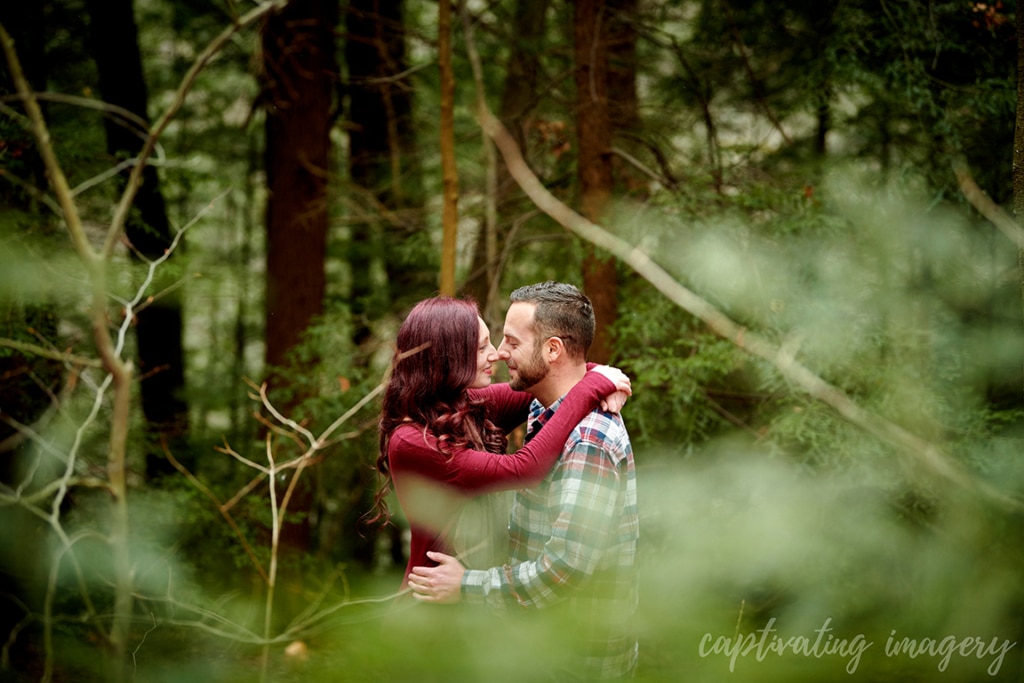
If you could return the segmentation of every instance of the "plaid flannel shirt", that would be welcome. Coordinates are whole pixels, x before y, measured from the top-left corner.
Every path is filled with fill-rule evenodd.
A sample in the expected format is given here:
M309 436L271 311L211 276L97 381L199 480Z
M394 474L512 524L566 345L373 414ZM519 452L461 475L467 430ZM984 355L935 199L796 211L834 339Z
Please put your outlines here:
M634 620L638 599L638 548L639 526L634 463L628 434L620 416L596 410L583 419L566 441L560 461L538 487L516 491L509 528L511 563L486 570L467 570L461 585L465 601L501 607L547 608L555 605L567 610L575 627L573 648L581 657L573 667L586 681L630 676L636 666L638 650ZM530 434L547 422L561 404L561 399L545 410L537 400L533 401L527 425Z

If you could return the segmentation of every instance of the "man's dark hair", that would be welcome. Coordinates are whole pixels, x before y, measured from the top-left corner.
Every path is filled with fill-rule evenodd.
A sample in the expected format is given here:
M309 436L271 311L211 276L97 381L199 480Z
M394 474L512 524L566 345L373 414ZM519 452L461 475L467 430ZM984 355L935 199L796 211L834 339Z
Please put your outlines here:
M561 338L570 357L583 360L594 338L595 330L595 318L592 303L575 285L551 281L519 287L511 293L510 298L511 303L530 303L535 305L534 322L534 331L543 339L555 336Z

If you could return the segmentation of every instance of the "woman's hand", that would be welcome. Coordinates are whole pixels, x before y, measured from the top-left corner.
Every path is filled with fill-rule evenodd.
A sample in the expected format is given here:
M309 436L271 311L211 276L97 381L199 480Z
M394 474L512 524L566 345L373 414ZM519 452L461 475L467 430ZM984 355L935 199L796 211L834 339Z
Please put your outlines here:
M629 377L619 369L611 366L603 365L595 365L591 371L600 373L612 381L615 386L615 390L603 398L601 402L601 408L608 412L619 413L625 404L628 397L632 394L631 383Z
M438 563L436 567L414 567L408 578L408 586L413 592L413 597L424 602L444 603L449 604L459 602L461 595L461 584L465 569L455 557L434 551L427 551L427 558Z

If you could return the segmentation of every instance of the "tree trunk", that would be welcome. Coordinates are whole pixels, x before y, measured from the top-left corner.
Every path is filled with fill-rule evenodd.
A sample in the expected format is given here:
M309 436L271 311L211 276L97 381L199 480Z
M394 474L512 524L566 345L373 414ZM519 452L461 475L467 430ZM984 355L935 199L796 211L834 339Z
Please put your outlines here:
M615 146L625 148L632 156L641 157L643 153L636 141L640 119L637 86L637 58L636 54L637 34L633 23L638 11L638 0L609 0L608 53L608 95L611 135ZM612 155L612 169L616 193L622 193L642 201L647 199L649 178L632 163L625 162L617 155Z
M440 150L442 162L442 185L443 189L442 228L443 232L440 277L440 295L455 296L455 276L458 211L458 178L455 160L454 115L455 78L452 68L452 37L451 0L439 0L439 10L438 43L440 75Z
M547 25L548 0L523 0L515 4L515 11L509 35L515 38L508 43L509 55L499 105L498 116L513 136L524 154L528 153L525 128L528 116L536 101L537 80L540 69L540 57L545 45L544 33ZM471 269L463 288L464 292L479 302L484 319L493 327L503 318L503 312L494 310L494 301L501 274L498 270L497 258L508 234L508 228L527 205L504 163L498 161L497 166L494 203L497 211L493 234L488 234L489 225L480 231L475 247Z
M613 135L616 131L633 129L639 122L639 106L636 82L637 78L636 33L633 22L638 10L638 0L608 0L608 69L609 113Z
M263 33L263 72L264 98L267 111L265 162L268 191L266 222L267 279L265 304L266 334L265 362L276 389L288 387L289 352L298 344L311 321L322 312L325 283L324 265L328 224L328 203L327 190L330 161L333 94L337 71L334 50L335 3L330 0L293 0L280 13L270 16ZM298 402L299 397L290 397L281 404L285 409Z
M579 0L575 5L574 34L577 139L581 213L591 222L602 223L612 191L613 181L611 158L611 127L608 100L609 81L607 47L607 23L610 18L604 0ZM595 362L608 362L612 352L611 328L617 315L616 265L614 259L587 244L583 267L583 287L594 307L597 324L597 332L588 358Z
M177 293L170 293L155 300L137 313L136 334L140 398L147 429L146 473L150 477L174 472L164 456L160 441L164 439L180 461L191 466L187 445L188 407L184 398L185 382L183 345L182 302ZM144 81L132 0L87 0L92 51L97 68L101 97L108 103L123 108L148 123L146 85ZM159 258L172 243L174 236L170 227L156 169L148 166L134 201L134 208L125 225L125 236L140 256L150 260ZM115 164L131 158L141 150L143 139L137 126L127 125L119 117L107 116L104 120L107 150ZM160 291L170 283L158 274L154 290ZM130 169L126 169L120 176L122 188Z
M300 363L289 356L315 318L322 313L326 280L324 267L329 219L328 182L331 146L330 139L337 71L333 32L337 21L337 3L330 0L292 0L282 11L269 17L262 36L264 102L266 109L266 145L264 161L267 179L266 242L265 357L271 400L287 415L305 398L294 390L290 374L311 368L313 358ZM300 553L308 549L311 537L310 514L312 499L307 478L300 481L288 511L300 515L300 521L282 526L281 547Z

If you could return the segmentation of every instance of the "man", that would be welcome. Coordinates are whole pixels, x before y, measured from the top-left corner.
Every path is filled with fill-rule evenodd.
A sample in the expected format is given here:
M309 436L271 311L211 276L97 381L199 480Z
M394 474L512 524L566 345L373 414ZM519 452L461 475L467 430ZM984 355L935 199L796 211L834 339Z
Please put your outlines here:
M408 582L417 598L426 602L464 602L503 607L564 611L572 620L569 673L590 680L630 677L636 667L638 648L633 620L638 599L637 552L639 529L634 462L628 434L619 415L596 410L583 419L566 442L559 461L540 486L516 492L509 526L511 563L484 570L465 570L456 559L441 553L428 553L438 567L414 567ZM573 285L548 282L514 290L498 355L508 364L511 387L534 395L526 438L554 415L564 394L586 373L586 353L593 339L595 324L591 302Z

